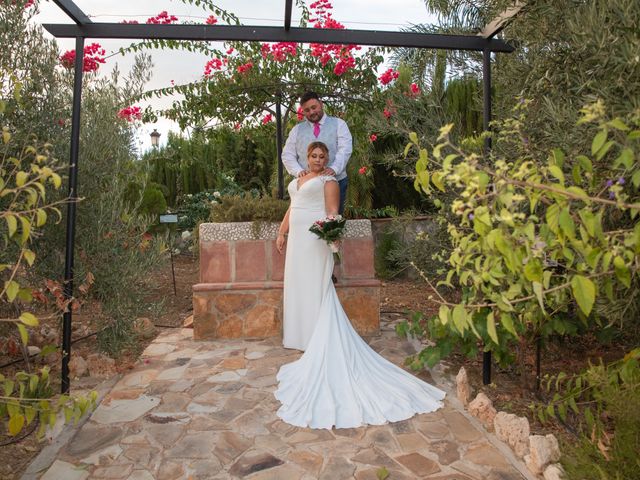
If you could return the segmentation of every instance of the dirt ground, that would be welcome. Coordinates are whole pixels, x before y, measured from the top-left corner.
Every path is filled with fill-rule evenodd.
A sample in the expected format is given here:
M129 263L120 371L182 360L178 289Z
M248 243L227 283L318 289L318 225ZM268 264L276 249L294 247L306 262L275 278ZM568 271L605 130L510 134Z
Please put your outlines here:
M174 258L176 288L174 293L171 264L168 257L165 264L149 277L147 284L148 299L155 305L149 315L158 329L182 327L184 320L192 314L192 297L191 286L198 281L197 258L180 254ZM493 365L492 385L482 386L482 358L470 359L457 355L453 355L445 361L451 375L455 375L462 365L466 367L473 388L477 391L482 390L494 401L496 408L529 417L533 433L553 431L561 436L568 435L562 426L553 424L541 425L532 415L529 406L533 400L543 398L539 393L523 390L515 368L500 369ZM628 346L622 345L601 346L597 341L588 339L578 343L573 341L569 344L555 343L545 349L542 356L542 373L552 373L577 371L585 366L589 360L601 356L612 358L620 357ZM438 306L429 300L427 288L421 281L401 280L383 281L381 295L381 313L406 316L409 311L421 311L428 315L437 314ZM0 433L0 479L17 479L48 440L37 441L32 432L18 441ZM74 339L89 335L98 329L96 318L101 315L99 305L86 303L74 318ZM124 354L115 364L115 372L125 372L133 367L138 355L150 341L152 337L140 341L136 348ZM97 352L98 348L95 336L90 336L73 344L71 354L86 357ZM60 365L59 360L52 356L50 363L54 391L59 391ZM96 379L93 383L86 377L80 381L72 381L72 390L94 388L96 384L105 379ZM9 376L14 369L25 369L23 362L0 369L0 373ZM0 351L0 366L17 358L6 356L6 351ZM529 361L533 372L534 356L532 351ZM50 321L52 328L56 328L58 319Z

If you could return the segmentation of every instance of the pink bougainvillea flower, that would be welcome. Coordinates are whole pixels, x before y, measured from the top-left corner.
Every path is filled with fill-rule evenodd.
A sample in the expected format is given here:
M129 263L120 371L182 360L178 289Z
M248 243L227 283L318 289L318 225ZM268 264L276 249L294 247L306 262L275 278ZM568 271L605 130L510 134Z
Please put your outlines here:
M218 22L217 18L213 15L211 15L206 19L205 23L209 25L214 25Z
M389 119L394 114L391 111L384 107L383 114L385 117L385 118Z
M240 123L236 123L234 126L235 131L236 130L240 130L241 129L241 125Z
M171 80L170 81L171 86L175 86L175 82L173 79Z
M371 134L369 138L371 142L375 142L377 139L377 135L375 134Z
M244 74L248 72L253 67L253 63L252 62L248 62L244 64L237 67L237 70L240 74Z
M105 50L97 43L92 43L92 44L85 46L83 52L83 72L93 72L99 69L99 64L105 64L104 54L105 56ZM75 50L69 50L59 57L62 66L68 69L74 68L75 60Z
M60 126L64 126L65 124L65 120L61 118L57 119L57 124Z
M205 66L204 75L206 76L210 76L214 70L219 70L221 69L223 65L223 61L218 58L214 58L208 62Z
M178 21L177 17L173 15L169 15L167 11L162 11L155 17L151 17L145 22L148 24L170 24Z
M418 96L421 92L420 87L415 83L411 83L410 88L411 94L414 96Z
M367 170L367 168L368 167L364 166L362 167L358 170L359 174L363 175L366 174Z
M398 72L390 68L382 74L379 78L379 80L382 85L386 85L390 83L394 80L398 78L399 74Z
M231 55L234 51L234 48L232 47L230 47L226 52L227 55Z
M297 117L298 121L302 121L304 118L303 110L302 107L298 107L297 112Z
M124 20L119 23L123 24L138 24L140 23L136 20Z
M122 109L117 113L118 117L127 121L132 122L136 120L140 120L142 117L142 112L139 106L130 106Z
M263 117L262 122L263 125L267 124L271 122L273 118L271 114L269 113Z
M348 56L339 60L336 64L334 68L334 72L337 76L341 76L349 70L355 67L355 60L353 56Z

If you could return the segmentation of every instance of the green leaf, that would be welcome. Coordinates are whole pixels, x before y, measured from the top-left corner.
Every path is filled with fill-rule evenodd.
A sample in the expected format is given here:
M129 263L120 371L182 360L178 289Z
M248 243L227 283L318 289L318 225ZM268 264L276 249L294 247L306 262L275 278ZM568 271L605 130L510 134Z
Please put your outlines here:
M535 258L527 263L524 268L524 274L526 279L530 281L536 281L541 283L543 276L543 270L542 265L539 259Z
M8 236L11 237L14 235L17 229L17 221L15 216L11 215L7 215L5 218L7 224L8 232Z
M29 221L26 217L21 216L20 219L22 227L20 243L23 244L29 239L31 230L31 225Z
M571 286L573 295L580 308L587 317L590 313L594 304L596 295L596 288L594 283L589 278L579 275L575 275L571 280Z
M25 326L20 323L17 323L16 325L19 331L21 339L23 345L27 346L29 337L28 332Z
M610 141L609 141L601 148L600 148L595 156L596 160L601 160L615 143L616 142Z
M487 332L489 336L494 343L499 344L494 315L493 312L492 312L487 315Z
M464 306L461 304L459 304L454 307L452 316L454 325L458 331L462 334L464 333L467 327L466 320L466 312Z
M515 337L518 338L518 335L516 330L515 329L512 316L510 314L506 313L503 312L500 317L500 321L503 327L510 333Z
M20 316L19 318L22 323L26 325L31 327L35 327L39 325L39 321L38 320L32 313L28 312L23 312Z
M608 131L606 129L598 132L595 136L592 142L591 152L593 156L594 155L601 149L604 144L606 140L608 135Z
M541 283L537 282L533 282L532 285L535 294L539 304L544 314L545 311L544 306L544 301L543 286Z
M616 276L620 282L628 288L630 287L631 283L631 275L629 269L622 258L618 256L616 256L613 261Z
M575 238L575 225L568 208L564 208L560 213L559 216L559 224L565 234L569 238Z
M633 150L629 148L625 148L616 159L613 164L613 168L617 168L621 165L624 165L625 168L630 169L632 168L634 161L634 154Z
M22 187L26 182L28 178L28 174L27 173L23 171L19 171L16 175L15 179L17 187Z
M576 159L579 163L582 169L591 174L593 169L591 160L586 156L584 155L579 155Z
M547 208L546 215L545 213L546 220L550 230L555 233L558 233L559 226L559 222L560 208L558 204L553 204Z
M635 188L638 189L640 186L640 170L637 170L633 175L631 180Z
M7 299L9 302L13 302L20 289L20 286L15 280L5 281L5 286Z
M386 480L389 476L390 475L386 467L380 467L376 472L376 476L378 480Z
M34 252L28 249L24 249L23 254L23 256L29 265L30 266L32 266L35 260L36 256Z
M38 209L36 213L36 226L39 227L43 226L46 223L47 219L47 214L45 210L43 209Z
M549 167L549 172L557 179L558 179L561 184L564 185L565 179L564 175L562 171L559 166L553 165Z
M438 315L442 325L446 325L447 324L449 319L450 311L449 307L446 305L441 305L439 309L439 313Z
M412 143L417 145L419 141L416 132L410 132L409 137L409 138Z
M22 414L17 414L10 417L8 425L9 435L14 436L18 434L22 429L24 425L25 419Z
M616 129L623 131L628 131L629 127L619 118L615 118L606 124Z

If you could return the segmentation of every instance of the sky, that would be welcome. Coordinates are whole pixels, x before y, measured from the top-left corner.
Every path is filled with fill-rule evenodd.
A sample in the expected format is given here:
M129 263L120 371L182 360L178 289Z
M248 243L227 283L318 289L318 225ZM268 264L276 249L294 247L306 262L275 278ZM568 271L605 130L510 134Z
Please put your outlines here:
M434 23L436 19L427 12L423 0L333 0L333 17L344 24L346 28L357 29L396 31L411 24ZM124 20L136 20L142 23L164 10L178 17L179 21L204 22L210 13L199 7L186 4L178 0L135 0L131 1L75 0L76 5L95 22L111 22L118 23ZM187 83L201 78L207 58L203 54L157 50L151 52L154 66L151 81L146 85L148 89L167 87L172 80L177 84ZM281 26L284 21L284 0L213 0L216 5L235 14L244 25ZM179 131L177 124L165 119L159 119L156 124L144 124L138 131L138 147L142 152L151 148L149 135L154 128L161 133L160 144L166 141L168 130ZM39 23L73 23L56 4L49 0L39 2L40 13L33 20ZM101 66L101 74L108 74L116 65L125 76L133 63L133 55L122 56L118 54L108 59L106 64ZM98 42L104 47L107 55L132 42L124 40L112 40L90 39L87 43ZM74 39L57 39L61 52L74 48ZM169 106L171 99L153 99L151 105L156 109ZM300 12L293 3L292 25L296 26L300 18ZM140 102L142 108L150 103Z

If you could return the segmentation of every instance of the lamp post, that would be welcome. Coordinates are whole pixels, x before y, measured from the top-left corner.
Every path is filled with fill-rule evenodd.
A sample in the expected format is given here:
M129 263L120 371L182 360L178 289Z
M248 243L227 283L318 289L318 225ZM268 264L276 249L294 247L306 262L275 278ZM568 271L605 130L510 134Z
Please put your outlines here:
M154 148L158 147L159 141L159 137L162 135L154 128L153 133L152 131L150 135L151 139L151 144Z

